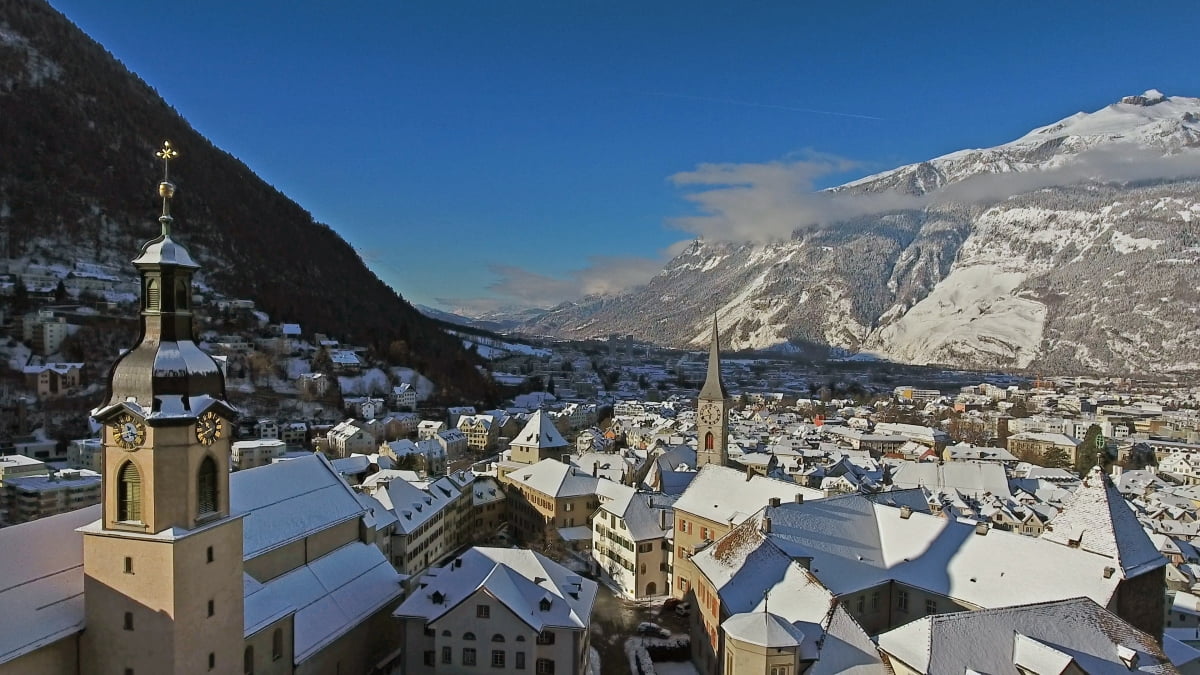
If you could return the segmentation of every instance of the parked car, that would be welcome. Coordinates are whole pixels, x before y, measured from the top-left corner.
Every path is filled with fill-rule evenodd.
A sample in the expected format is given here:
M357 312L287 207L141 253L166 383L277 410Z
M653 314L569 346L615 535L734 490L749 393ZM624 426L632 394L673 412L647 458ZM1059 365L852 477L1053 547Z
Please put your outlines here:
M666 638L670 636L670 632L657 624L652 622L642 622L638 624L636 631L639 635L651 637Z

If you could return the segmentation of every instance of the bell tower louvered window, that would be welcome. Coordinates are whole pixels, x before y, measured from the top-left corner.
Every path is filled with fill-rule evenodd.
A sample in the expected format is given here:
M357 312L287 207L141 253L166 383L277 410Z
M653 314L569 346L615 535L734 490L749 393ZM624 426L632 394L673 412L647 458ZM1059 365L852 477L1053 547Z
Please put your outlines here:
M131 462L126 462L120 469L118 473L118 513L117 520L122 521L140 521L142 517L142 484L139 469Z
M201 514L217 512L217 470L215 461L210 457L205 457L200 466L198 474L198 511Z
M146 285L145 307L149 310L156 311L161 311L161 293L160 284L157 279L152 278L147 280Z

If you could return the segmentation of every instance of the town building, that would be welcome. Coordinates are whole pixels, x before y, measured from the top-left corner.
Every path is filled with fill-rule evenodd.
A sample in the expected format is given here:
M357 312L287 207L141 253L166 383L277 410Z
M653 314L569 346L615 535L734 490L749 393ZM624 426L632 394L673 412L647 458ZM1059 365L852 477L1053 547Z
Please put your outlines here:
M281 440L270 438L254 440L237 441L232 444L231 453L232 466L234 470L243 470L266 465L284 457L287 448L285 443Z
M564 438L547 414L540 410L534 413L522 429L510 443L509 448L510 452L509 461L521 464L532 465L547 459L558 459L572 451L572 447Z
M474 547L422 577L419 584L394 614L402 623L407 640L404 661L405 673L527 672L548 675L586 675L589 671L590 620L598 585L540 554L529 550Z
M370 454L377 448L378 444L374 435L364 428L364 423L350 418L336 425L327 433L327 441L330 454L335 457L348 457L352 454Z
M6 520L10 523L21 523L71 511L100 503L100 474L84 469L66 469L38 475L29 474L2 478L3 496L6 508Z
M592 518L592 558L608 577L621 595L631 599L648 599L669 594L672 556L672 543L669 537L673 527L672 498L634 490L629 487L610 487Z
M73 392L83 384L83 363L47 363L40 365L28 365L23 368L27 386L36 391L39 398L47 398L65 395Z

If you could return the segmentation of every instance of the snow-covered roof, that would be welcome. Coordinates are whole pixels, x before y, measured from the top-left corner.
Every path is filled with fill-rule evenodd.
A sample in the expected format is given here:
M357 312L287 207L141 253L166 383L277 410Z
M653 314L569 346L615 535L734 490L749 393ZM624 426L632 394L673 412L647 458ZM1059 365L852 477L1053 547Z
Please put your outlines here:
M803 638L800 645L800 658L818 660L809 673L879 673L882 667L880 656L864 630L845 612L832 593L801 565L781 551L759 532L756 523L746 522L717 543L694 555L691 560L716 590L725 611L732 615L747 613L762 613L768 609L790 624Z
M941 489L952 488L964 494L978 496L988 493L993 495L1007 498L1010 494L1007 476L1002 464L995 462L965 461L945 462L919 462L905 461L893 466L892 477L893 484L899 489L921 487L932 489Z
M598 482L611 482L594 477L581 469L563 463L555 459L544 459L532 465L518 469L509 474L510 480L527 486L544 494L560 498L596 494Z
M728 637L741 641L769 648L786 648L803 645L806 636L799 628L776 614L768 612L748 612L733 615L720 625L722 629Z
M569 445L558 430L548 415L543 411L539 410L532 415L525 426L511 443L512 446L535 447L541 449L547 449L565 447Z
M198 269L199 265L193 260L185 248L176 242L168 234L163 234L158 237L145 243L142 248L139 256L132 261L136 265L169 265L194 269Z
M881 649L919 672L935 675L961 675L965 672L1017 675L1021 672L1058 673L1073 663L1083 672L1163 672L1168 659L1151 636L1138 630L1088 598L1074 598L1052 602L928 616L882 634L877 638ZM1136 671L1124 662L1135 654L1137 658Z
M430 482L423 481L411 482L404 480L389 480L383 489L376 489L373 493L383 506L392 510L397 518L396 531L400 533L411 533L429 521L433 516L454 503L461 493L457 486L447 478L443 477Z
M70 512L0 529L0 550L6 552L0 558L0 655L0 665L84 629L83 567L83 541L76 529L101 517L101 506L95 505Z
M757 475L748 478L745 472L709 463L701 469L675 504L675 509L718 523L738 524L767 505L771 498L778 498L782 501L792 502L797 495L803 495L805 500L818 500L824 497L824 493L797 484Z
M800 504L788 503L765 510L755 518L770 517L772 542L792 557L811 559L810 569L834 594L843 595L893 580L982 608L1085 596L1107 605L1121 580L1112 560L1102 555L1011 532L977 528L975 523L886 506L860 495L847 495Z
M255 625L259 629L290 608L294 613L294 663L301 663L320 649L359 624L370 615L400 598L403 592L401 584L405 577L397 573L380 551L373 545L353 541L328 554L264 583L249 584L245 601L246 635L250 635Z
M420 585L392 615L399 617L423 618L426 622L433 622L481 589L497 599L534 630L542 631L546 626L586 630L590 624L590 617L597 590L597 583L583 577L536 552L520 549L473 547L444 566L429 572L421 579ZM549 600L548 608L542 601Z
M322 455L307 452L303 457L288 461L236 472L230 475L230 493L231 515L244 515L243 526L244 541L243 554L246 559L340 523L360 516L364 510L354 493Z
M1124 577L1128 578L1165 565L1167 561L1146 534L1130 505L1099 467L1094 467L1074 494L1065 502L1062 510L1047 526L1040 538L1061 544L1077 546L1082 550L1093 552L1115 560Z

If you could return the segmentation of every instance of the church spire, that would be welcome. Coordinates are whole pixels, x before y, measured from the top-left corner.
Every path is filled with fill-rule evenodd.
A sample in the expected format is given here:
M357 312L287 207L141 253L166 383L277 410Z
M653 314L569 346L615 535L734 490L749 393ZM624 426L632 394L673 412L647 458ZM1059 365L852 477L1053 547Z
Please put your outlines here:
M729 398L728 392L721 378L720 365L718 325L716 316L714 314L707 372L707 376L698 398L709 400L724 400Z
M193 331L192 276L199 266L184 247L172 238L170 207L177 188L169 180L169 164L179 154L168 141L154 155L163 161L163 178L158 185L158 195L162 200L159 235L142 246L140 253L133 263L139 272L141 289L141 334L138 344L118 360L110 374L110 390L107 407L133 401L147 411L157 411L167 397L177 400L184 413L191 413L192 400L203 396L213 400L224 400L224 381L216 362L196 346Z

